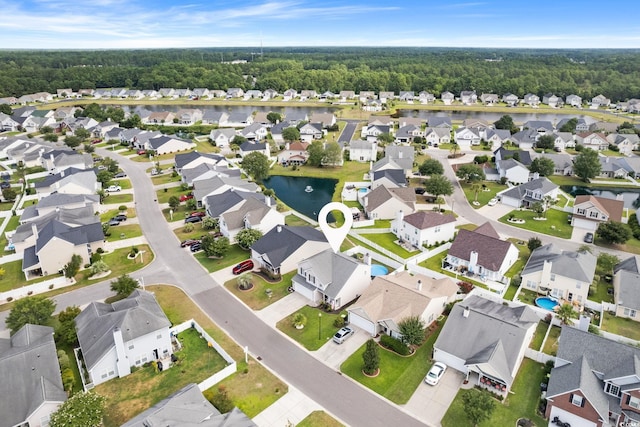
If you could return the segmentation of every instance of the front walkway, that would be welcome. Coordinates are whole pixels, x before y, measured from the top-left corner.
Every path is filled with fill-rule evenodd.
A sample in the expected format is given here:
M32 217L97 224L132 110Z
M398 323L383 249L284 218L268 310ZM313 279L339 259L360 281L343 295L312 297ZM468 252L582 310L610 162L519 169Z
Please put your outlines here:
M254 423L261 427L286 427L297 424L307 417L311 412L324 409L317 403L289 384L288 392L274 403L253 418Z
M308 304L309 300L297 292L293 292L281 299L261 310L255 312L258 317L264 322L274 328L277 322Z

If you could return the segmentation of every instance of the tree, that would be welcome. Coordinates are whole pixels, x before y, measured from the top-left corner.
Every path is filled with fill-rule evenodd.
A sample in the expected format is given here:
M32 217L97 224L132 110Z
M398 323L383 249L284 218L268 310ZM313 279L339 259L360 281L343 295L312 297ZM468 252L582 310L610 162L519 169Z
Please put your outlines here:
M212 235L206 235L202 238L201 245L202 249L208 257L223 257L228 250L230 245L228 237L222 237L216 238Z
M251 288L253 284L252 283L252 274L248 272L241 275L237 278L237 284L240 290L247 290Z
M559 131L561 132L565 132L574 133L576 129L578 122L577 118L571 118L560 127Z
M236 237L236 241L240 247L245 249L249 249L253 244L263 236L263 234L260 230L256 229L244 229L237 233Z
M214 230L219 228L219 222L217 218L213 218L209 216L204 216L202 222L202 226L204 230Z
M175 210L176 209L180 206L180 201L178 197L174 195L169 197L168 203L171 209Z
M533 159L529 167L530 171L533 173L537 173L541 176L549 176L553 175L555 168L554 162L550 159L545 157L539 157L534 159Z
M363 354L363 360L364 364L363 369L364 373L368 375L374 375L378 371L379 367L379 350L378 345L373 339L369 339L366 344L366 348Z
M572 319L578 319L578 312L574 310L573 304L566 303L559 306L555 312L557 317L563 325L570 325Z
M543 149L547 149L552 150L555 146L555 139L553 136L549 135L542 135L535 144L537 148Z
M10 201L14 201L17 196L17 193L12 187L2 188L2 196L4 200Z
M456 172L456 175L458 178L465 179L467 182L480 181L485 179L485 175L483 170L480 166L472 164L465 164L460 166Z
M57 142L58 140L58 135L54 133L48 133L43 136L43 138L44 140L50 142Z
M55 331L56 341L69 345L73 345L77 343L77 334L74 321L81 311L79 307L75 306L70 306L58 314L59 324Z
M127 129L139 128L142 126L142 122L140 116L137 114L131 114L128 118L120 122L120 126Z
M269 176L269 160L266 155L260 152L254 151L245 156L242 161L241 165L248 175L252 177L255 181L260 182L265 179Z
M118 173L119 169L119 163L115 160L111 158L107 157L105 157L102 162L102 165L106 167L106 168L110 173L114 174Z
M74 135L79 138L83 141L89 138L91 134L87 129L82 128L78 128L74 131Z
M395 138L392 134L387 132L382 132L384 133L379 134L377 138L377 140L383 144L389 144L394 142Z
M71 148L75 148L79 146L82 142L82 139L76 136L70 135L69 135L65 137L65 142L64 140L65 145L66 145Z
M444 195L451 195L453 192L453 186L450 180L443 175L435 175L425 182L425 188L428 193L435 196L439 199L439 196ZM440 203L438 203L438 209L440 209Z
M90 154L96 151L94 145L88 143L84 143L86 144L83 144L83 148L84 152Z
M420 165L418 169L420 174L429 176L434 175L441 175L445 172L442 164L439 160L435 159L427 159Z
M632 237L632 232L628 225L618 222L610 220L604 223L601 223L596 231L596 235L602 239L605 243L614 244L623 244Z
M585 182L587 182L601 173L601 165L597 151L590 148L585 148L575 157L573 168L575 175L581 178Z
M94 392L78 392L65 401L51 416L49 423L49 427L98 427L102 425L103 416L105 412L105 403L106 399L102 396Z
M530 252L532 252L537 248L542 246L542 242L540 238L536 237L530 237L528 241L527 246Z
M280 113L271 111L271 112L268 113L266 117L269 122L273 124L276 124L282 120L282 116Z
M114 175L114 174L107 170L102 170L97 173L96 178L98 182L102 183L103 187L107 186L109 182L113 179Z
M620 261L618 256L604 252L602 252L598 255L597 262L597 266L604 274L609 275L613 274L614 268Z
M24 324L44 325L48 322L54 311L56 304L44 296L28 296L28 297L17 300L6 319L6 324L12 334L18 331Z
M294 127L288 127L282 130L282 138L286 141L290 142L299 140L300 138L300 132L298 128Z
M425 322L418 316L410 316L401 320L398 325L400 332L402 335L402 341L407 345L420 345L424 341L425 335Z
M111 282L111 291L115 292L118 297L127 298L135 289L139 288L139 284L137 280L133 278L126 274L124 274L115 280Z
M77 254L73 254L70 261L63 267L63 270L65 277L70 279L74 277L78 272L82 263L82 257Z
M186 209L192 211L197 209L197 203L195 199L193 198L189 199L185 202Z
M542 215L544 212L544 205L540 202L535 202L531 207L532 210L536 213L536 217L538 218L542 217Z
M476 426L484 421L488 420L495 408L495 402L488 393L470 389L462 391L462 399L464 410L464 412L469 420Z
M495 122L494 123L495 128L498 129L504 129L508 130L513 134L519 131L517 127L513 121L512 117L508 115L503 115L500 119Z
M479 193L482 188L480 182L474 182L473 184L472 182L471 188L474 193L474 204L478 204L477 200L478 196Z
M109 271L109 267L103 260L99 260L93 263L92 263L90 267L91 275L94 275L102 273Z
M14 113L13 112L12 107L8 104L0 104L0 113L3 113L10 116Z
M324 155L324 149L322 141L315 140L308 146L307 150L309 154L307 161L307 163L311 166L317 167L321 166Z
M342 149L338 143L334 141L327 143L322 162L324 165L331 166L336 166L341 164L342 158Z

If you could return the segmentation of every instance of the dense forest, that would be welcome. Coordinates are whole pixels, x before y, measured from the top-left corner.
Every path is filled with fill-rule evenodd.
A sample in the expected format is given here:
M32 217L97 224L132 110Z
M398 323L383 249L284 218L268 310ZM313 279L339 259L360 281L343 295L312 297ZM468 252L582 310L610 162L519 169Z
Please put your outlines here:
M640 96L640 50L513 50L418 48L302 48L260 49L204 49L65 51L0 51L0 97L15 96L43 91L55 93L56 89L69 87L74 90L89 88L122 87L133 89L158 89L163 87L225 89L232 87L265 89L272 88L280 92L293 88L298 90L311 89L319 92L349 90L394 91L428 91L438 95L444 90L458 94L463 90L501 94L514 93L520 97L530 92L541 96L550 92L563 97L573 93L588 99L601 93L615 101L621 101ZM232 64L235 59L247 62Z

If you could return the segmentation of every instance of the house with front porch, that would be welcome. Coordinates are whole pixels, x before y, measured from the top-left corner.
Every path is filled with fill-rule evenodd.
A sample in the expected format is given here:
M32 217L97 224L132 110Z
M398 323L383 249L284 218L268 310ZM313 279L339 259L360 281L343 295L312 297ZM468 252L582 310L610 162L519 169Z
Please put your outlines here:
M425 211L419 211L405 216L404 211L400 210L397 214L395 219L391 222L391 232L397 236L400 241L407 242L417 248L435 245L440 242L446 242L451 240L455 237L456 229L456 218L451 214L444 215L439 212Z
M532 309L525 305L513 305L499 301L495 301L476 295L471 295L454 305L448 318L434 345L432 358L466 375L467 380L500 396L506 396L511 388L540 319Z
M481 138L480 131L476 128L459 128L454 131L455 137L455 141L461 149L465 149L474 146L480 145Z
M322 138L324 134L323 129L321 123L307 123L301 126L299 130L300 134L300 139L305 142L312 142L312 140L317 140Z
M578 108L582 106L582 99L579 95L571 94L566 97L566 104L573 107L577 107Z
M576 135L576 143L581 145L584 147L588 147L593 149L597 151L602 151L608 149L609 142L606 137L603 133L595 132L588 132L586 133L580 133Z
M508 283L509 279L505 275L508 270L518 259L519 251L511 242L501 239L494 227L488 222L473 230L460 229L443 261L443 268L465 275L477 276L482 280L489 280L502 283Z
M523 99L523 103L528 105L532 107L536 107L540 104L540 100L539 96L536 95L531 93L528 93L524 95Z
M425 325L429 325L439 318L442 314L446 305L456 300L458 286L452 278L446 277L436 279L419 274L412 274L406 271L402 271L387 275L375 277L371 283L362 293L357 302L347 309L349 313L349 323L363 330L373 337L379 334L386 334L399 339L403 338L398 325L404 320L410 317L417 317L423 321Z
M371 264L367 262L362 262L350 256L327 249L321 252L303 260L298 265L297 273L292 279L292 284L294 291L299 293L308 299L312 305L326 304L333 310L338 310L361 295L371 283Z
M534 203L539 202L544 204L545 200L555 200L558 194L559 186L555 184L545 177L540 177L519 185L500 192L497 194L502 204L516 208L526 207L525 208L531 207Z
M497 94L486 93L482 93L479 98L481 102L485 105L490 106L495 105L499 102L499 98Z
M230 144L236 136L236 131L232 128L222 128L211 130L209 137L211 141L215 146L220 148L229 147Z
M420 91L418 95L418 101L422 104L426 104L433 103L436 99L434 94L426 91Z
M613 280L615 308L615 315L618 317L627 318L637 322L640 321L640 267L636 256L632 256L617 264L614 268Z
M555 96L557 95L550 93L548 93L543 96L542 103L547 105L552 108L558 108L562 106L563 105L563 101L561 97Z
M503 102L509 106L514 106L518 104L519 100L518 96L510 93L509 93L502 95L502 102Z
M621 134L614 133L607 135L606 140L613 146L617 147L619 152L624 155L628 156L632 154L634 150L637 150L640 144L640 137L635 134Z
M425 130L425 139L429 145L434 146L432 145L446 144L451 143L451 132L449 128L437 127L427 127Z
M602 107L607 107L611 104L611 100L603 95L601 94L600 94L592 98L591 103L591 107L592 109L596 109Z
M534 250L521 274L522 279L521 287L541 294L551 296L559 300L582 305L587 300L589 288L593 280L595 272L597 257L589 252L557 251L551 242Z
M599 176L609 178L626 178L630 174L634 172L626 158L603 156L599 156L598 159L601 166Z
M455 98L454 94L448 91L446 91L441 93L441 101L442 101L444 105L450 105L454 102Z
M592 231L595 231L601 223L609 221L621 222L624 206L623 200L619 200L589 195L580 195L575 198L571 223L572 226Z
M558 342L558 346L554 367L551 371L546 394L546 406L545 417L549 419L549 425L560 425L554 420L577 427L622 427L638 425L640 421L640 369L639 364L640 352L638 348L585 331L563 325Z
M460 102L464 105L472 105L477 103L478 97L475 91L461 91L460 96Z
M395 142L402 144L409 144L413 142L415 138L421 136L422 132L420 127L412 124L410 124L399 128L395 136Z

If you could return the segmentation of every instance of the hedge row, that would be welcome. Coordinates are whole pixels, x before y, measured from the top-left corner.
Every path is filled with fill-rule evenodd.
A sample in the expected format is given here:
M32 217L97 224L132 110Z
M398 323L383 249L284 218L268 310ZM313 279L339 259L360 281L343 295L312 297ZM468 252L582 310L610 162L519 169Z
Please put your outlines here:
M380 344L384 347L389 349L401 355L405 356L410 354L410 350L408 346L401 341L388 335L381 335L380 340Z

